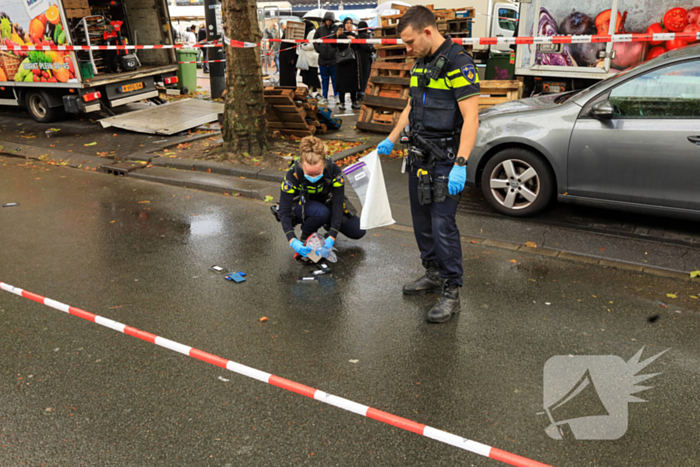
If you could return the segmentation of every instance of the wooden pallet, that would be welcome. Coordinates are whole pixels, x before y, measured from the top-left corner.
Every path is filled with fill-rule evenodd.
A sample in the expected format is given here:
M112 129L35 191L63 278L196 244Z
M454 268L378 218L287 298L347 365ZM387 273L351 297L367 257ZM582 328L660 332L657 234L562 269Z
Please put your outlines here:
M374 62L363 101L363 105L357 125L359 130L381 133L389 133L396 126L401 113L407 105L410 85L410 71L413 65L412 63Z
M519 99L522 85L521 81L513 80L489 80L489 81L480 81L481 95L479 101L479 110L491 107L491 106Z
M273 132L278 132L283 135L291 135L300 137L326 133L327 127L318 120L318 112L317 101L307 99L308 93L308 88L302 87L266 87L263 92L266 105L266 115L268 122L268 128Z

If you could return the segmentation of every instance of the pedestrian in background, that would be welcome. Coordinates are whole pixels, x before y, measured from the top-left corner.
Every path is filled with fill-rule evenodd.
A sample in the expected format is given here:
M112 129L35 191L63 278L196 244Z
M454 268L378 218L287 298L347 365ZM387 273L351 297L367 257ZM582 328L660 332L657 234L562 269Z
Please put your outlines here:
M284 86L297 87L297 72L296 63L298 58L297 49L294 43L282 42L282 47L278 55L279 59L280 72L279 75L279 85ZM286 39L286 28L283 23L282 39Z
M335 57L337 49L336 44L316 43L314 45L316 50L319 54L319 68L321 76L323 98L318 104L327 105L328 103L329 81L332 81L333 90L337 98L338 95L336 84L336 59ZM338 28L334 25L335 17L334 12L328 11L323 18L323 23L317 30L313 39L331 38L335 38Z
M357 58L360 68L360 87L358 100L361 101L364 97L364 95L370 75L372 63L372 55L374 51L374 46L370 44L357 44ZM358 39L368 39L372 38L372 34L368 29L368 23L362 20L358 25Z
M204 62L202 67L204 73L209 73L209 62L208 64L209 56L209 48L204 47L200 50L202 50L202 59ZM207 32L205 24L201 24L198 33L198 43L203 44L207 42Z
M302 81L309 89L310 93L314 98L322 86L319 79L319 70L318 65L319 55L316 51L314 44L311 43L301 44L299 51L299 61L301 61L303 56L308 66L308 70L300 69ZM313 39L316 31L316 29L311 21L305 21L305 37L309 40Z
M358 94L360 90L360 69L357 57L357 44L337 44L336 65L337 83L339 96L338 105L341 110L345 110L345 93L349 94L352 102L352 110L361 108L357 101ZM346 18L341 26L336 33L337 39L352 39L356 38L356 34L353 22L351 18Z
M197 37L195 33L196 31L196 27L197 26L193 25L191 27L186 30L185 41L184 41L188 46L193 47L197 42Z

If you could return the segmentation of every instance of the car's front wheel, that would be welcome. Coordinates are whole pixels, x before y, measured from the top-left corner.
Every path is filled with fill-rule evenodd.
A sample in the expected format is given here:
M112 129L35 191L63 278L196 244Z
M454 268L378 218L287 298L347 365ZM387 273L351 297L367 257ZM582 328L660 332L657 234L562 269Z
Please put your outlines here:
M550 202L555 190L555 179L552 169L541 156L531 151L520 148L510 148L499 152L489 159L484 168L481 178L481 185L484 196L494 209L504 214L519 217L531 216L543 210Z

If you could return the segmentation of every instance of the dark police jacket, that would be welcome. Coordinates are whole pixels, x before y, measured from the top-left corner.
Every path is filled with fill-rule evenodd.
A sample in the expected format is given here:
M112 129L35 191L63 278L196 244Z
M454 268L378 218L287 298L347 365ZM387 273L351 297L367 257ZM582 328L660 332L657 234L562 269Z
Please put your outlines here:
M310 200L319 202L326 205L330 203L331 217L329 235L336 238L342 223L345 209L344 202L344 179L342 171L331 159L327 159L322 179L314 184L310 183L305 177L301 165L298 161L287 173L284 181L281 186L279 213L281 224L288 240L295 238L293 219L293 209L296 204L302 205Z
M427 138L438 138L447 137L459 132L463 124L463 118L458 105L459 101L480 94L479 76L473 60L461 45L454 44L448 35L445 41L433 55L417 60L411 72L410 92L411 106L409 117L411 132ZM436 60L440 54L447 56L449 60L437 79L430 79L429 83L421 83L420 77L430 75Z

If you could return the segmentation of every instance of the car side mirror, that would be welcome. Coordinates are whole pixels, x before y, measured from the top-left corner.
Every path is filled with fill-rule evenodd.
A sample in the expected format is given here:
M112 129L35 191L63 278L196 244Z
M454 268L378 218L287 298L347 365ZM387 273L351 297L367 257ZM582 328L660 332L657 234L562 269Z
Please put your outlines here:
M608 120L612 119L614 114L614 110L613 106L609 100L605 100L596 104L591 108L590 115L594 118L601 120Z

